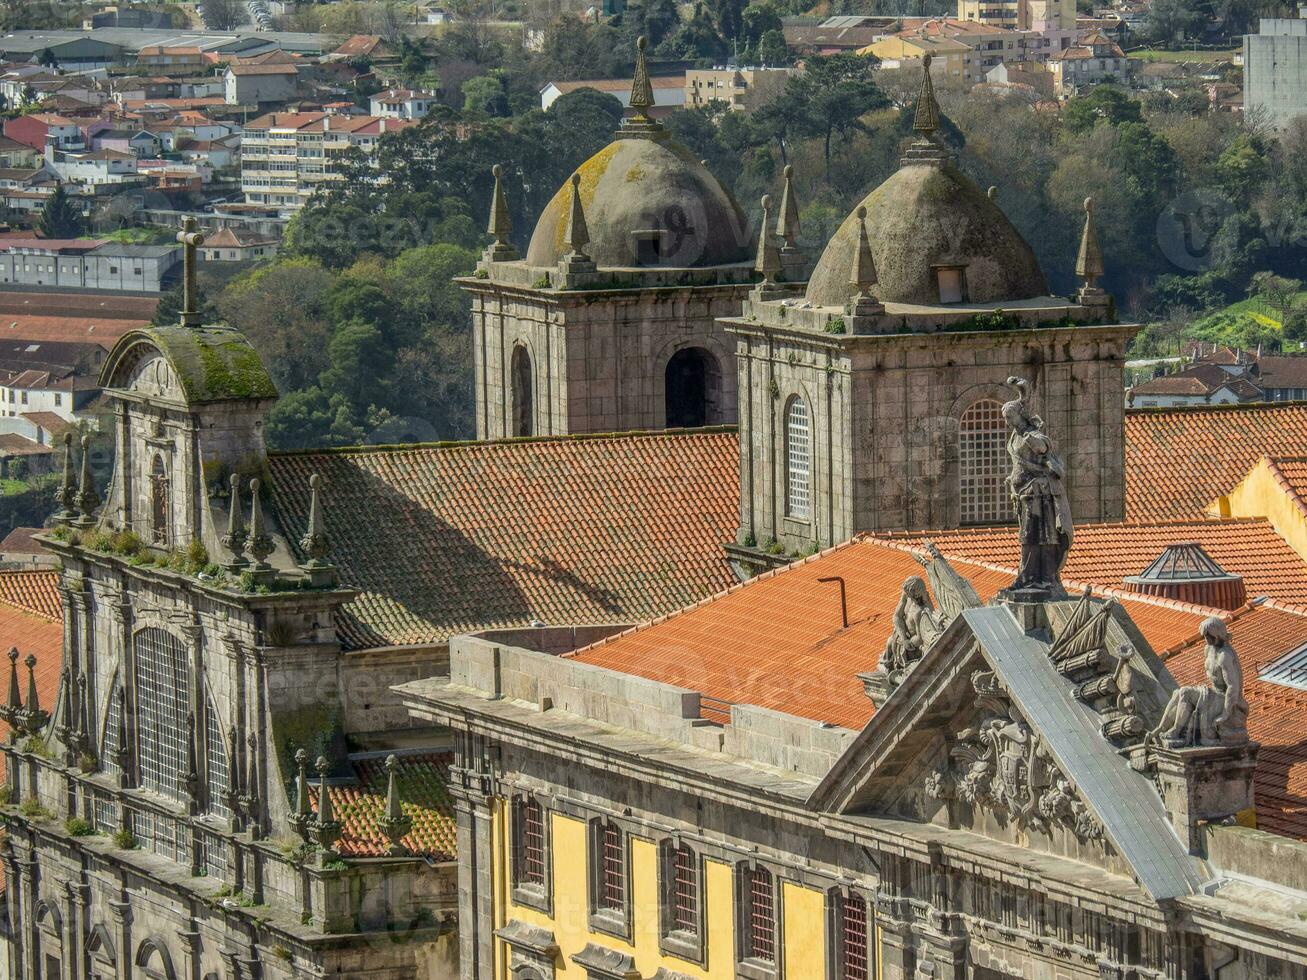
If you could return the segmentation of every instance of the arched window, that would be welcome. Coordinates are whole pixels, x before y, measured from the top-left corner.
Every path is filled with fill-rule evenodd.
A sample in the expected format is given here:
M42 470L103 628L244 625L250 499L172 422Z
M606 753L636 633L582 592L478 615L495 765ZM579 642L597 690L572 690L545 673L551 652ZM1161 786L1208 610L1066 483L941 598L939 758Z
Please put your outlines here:
M511 360L511 392L512 396L511 435L517 437L528 437L534 435L534 400L531 355L523 345L514 348Z
M39 966L41 980L63 980L62 921L56 906L52 903L42 900L36 905L35 916L38 928L37 937L38 947L34 952L34 960Z
M208 812L228 819L232 814L226 803L229 786L229 772L228 757L215 705L211 697L206 700L206 741L208 802Z
M1013 521L1013 513L1006 481L1009 461L1006 450L1007 426L1002 416L1002 404L995 399L984 399L974 403L962 413L959 423L959 435L960 523L967 525L1002 523Z
M786 509L787 516L800 520L809 520L811 507L811 430L809 413L805 401L796 395L787 404L785 414Z
M179 800L184 797L183 780L188 767L187 750L190 678L185 649L179 639L162 630L149 627L136 635L134 645L140 785Z
M721 398L721 373L718 361L711 353L700 348L687 348L676 352L669 360L665 374L665 391L666 425L670 428L695 428L720 422L719 409Z
M166 466L161 455L156 455L152 467L150 481L151 509L151 540L154 545L165 547L169 545L170 503L170 481Z

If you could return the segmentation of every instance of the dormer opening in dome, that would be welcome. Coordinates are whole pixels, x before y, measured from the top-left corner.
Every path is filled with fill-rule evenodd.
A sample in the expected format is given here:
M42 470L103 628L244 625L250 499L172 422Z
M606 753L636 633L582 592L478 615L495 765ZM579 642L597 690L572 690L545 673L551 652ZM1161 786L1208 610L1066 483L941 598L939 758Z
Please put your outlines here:
M609 144L581 164L543 208L522 255L513 247L501 171L497 170L489 233L494 237L474 275L458 281L472 295L476 362L478 437L497 438L734 424L737 414L734 342L717 320L738 315L755 278L756 230L729 190L649 113L654 101L643 39L639 40L629 111ZM785 207L774 234L785 241L780 287L786 296L798 296L806 264L796 246L798 205L787 173Z
M1121 372L1126 346L1138 326L1116 324L1112 299L1099 285L1104 263L1088 201L1075 273L1084 285L1073 297L1052 296L1033 252L991 196L964 174L937 137L940 119L927 56L913 119L914 138L895 173L860 200L827 244L801 296L781 292L765 280L747 297L742 314L724 323L736 339L742 382L756 389L741 416L741 525L735 550L742 565L764 568L778 549L791 554L840 543L858 532L1012 522L1001 410L1008 376L1030 377L1038 409L1065 453L1072 512L1077 522L1123 519L1124 405Z

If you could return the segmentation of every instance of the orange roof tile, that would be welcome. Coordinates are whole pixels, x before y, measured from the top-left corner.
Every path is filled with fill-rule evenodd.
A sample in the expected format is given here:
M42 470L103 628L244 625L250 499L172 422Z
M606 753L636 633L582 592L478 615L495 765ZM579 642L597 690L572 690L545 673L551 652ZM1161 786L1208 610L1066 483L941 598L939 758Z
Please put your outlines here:
M856 674L875 669L892 628L892 615L906 577L923 573L907 547L860 538L797 564L763 575L698 606L568 655L583 662L699 691L708 697L731 703L747 703L853 729L863 728L875 710ZM1213 610L1139 598L1123 598L1123 604L1156 651L1171 648L1196 635L1199 622ZM954 566L986 600L1012 581L1014 572L957 560ZM843 628L837 584L817 581L833 575L845 578L849 627ZM709 705L706 716L719 717L722 710Z
M528 625L536 619L550 624L639 622L684 607L725 588L733 581L722 548L738 528L738 451L735 431L706 431L419 446L271 455L272 499L290 540L298 541L306 526L310 474L319 473L332 560L339 564L342 583L361 590L340 626L350 647L441 642L458 633L487 627Z
M62 621L62 607L59 590L59 573L55 571L12 570L0 572L0 602L51 620ZM6 651L12 643L6 645L0 637L0 645Z
M1307 838L1307 692L1261 680L1256 676L1266 666L1307 641L1307 616L1288 610L1262 605L1232 619L1229 624L1231 640L1244 672L1244 693L1249 705L1248 724L1250 737L1261 744L1255 778L1257 824L1260 829L1298 838ZM1204 642L1197 637L1165 661L1166 665L1181 685L1205 683Z
M63 628L56 594L52 616L30 608L28 602L35 597L38 605L44 604L40 597L34 595L33 580L39 577L57 581L57 572L0 572L0 655L16 647L23 659L30 653L37 658L35 673L38 694L43 708L52 711L57 697L62 666ZM7 697L10 667L7 658L0 661L0 698ZM28 676L20 658L19 665L20 692L26 700ZM8 740L9 727L0 720L0 738ZM24 602L14 603L10 598L14 592ZM4 760L0 758L0 776L4 775ZM12 590L16 579L20 588Z
M1126 415L1126 517L1132 521L1152 521L1201 516L1213 501L1236 487L1262 456L1307 456L1307 404L1268 405L1261 404L1160 410L1127 410Z
M1073 544L1062 574L1068 582L1121 588L1125 577L1139 574L1170 545L1197 541L1226 572L1243 576L1249 597L1264 596L1307 607L1307 564L1265 519L1197 520L1150 523L1118 523L1076 526ZM883 535L885 539L919 543L929 537L945 555L1012 568L1019 562L1020 546L1012 525L899 535Z
M456 849L456 826L453 808L446 789L452 754L444 753L397 754L397 787L405 814L412 822L411 830L401 841L413 854L452 862ZM387 855L388 842L377 825L384 815L388 782L383 756L352 759L359 781L358 785L328 787L335 817L342 823L342 835L337 845L342 855L356 857L378 857ZM316 784L310 783L310 803L316 814L319 794Z

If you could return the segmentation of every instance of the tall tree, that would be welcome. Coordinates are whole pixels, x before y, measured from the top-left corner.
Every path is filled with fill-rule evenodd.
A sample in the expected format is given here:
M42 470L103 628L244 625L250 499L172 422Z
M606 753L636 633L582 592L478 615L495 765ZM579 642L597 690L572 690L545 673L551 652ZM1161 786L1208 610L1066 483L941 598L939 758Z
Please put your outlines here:
M239 0L202 0L202 18L209 29L224 31L234 29L246 21L246 12Z
M39 220L39 229L44 237L54 239L77 238L84 231L84 219L79 209L66 192L61 183L46 202Z

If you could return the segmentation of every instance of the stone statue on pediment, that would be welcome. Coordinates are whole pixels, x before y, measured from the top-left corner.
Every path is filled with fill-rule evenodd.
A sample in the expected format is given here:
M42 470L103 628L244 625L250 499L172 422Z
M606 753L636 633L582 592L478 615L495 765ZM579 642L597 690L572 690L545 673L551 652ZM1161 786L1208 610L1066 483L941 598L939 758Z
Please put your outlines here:
M1065 468L1055 440L1047 432L1043 420L1030 412L1027 401L1029 381L1013 377L1007 383L1017 389L1018 397L1004 404L1002 414L1010 429L1006 447L1013 466L1007 482L1019 524L1021 555L1018 575L1010 592L1038 592L1050 597L1062 594L1060 574L1072 541L1073 527L1070 504L1065 485Z
M893 615L893 631L887 641L880 663L880 670L892 675L899 675L905 672L922 657L931 644L942 633L946 623L934 607L923 579L918 576L911 576L904 583L899 600Z
M1208 683L1182 687L1173 692L1152 737L1170 749L1243 744L1248 741L1247 722L1248 705L1243 695L1243 674L1225 623L1217 617L1210 617L1201 624L1200 632L1206 641L1205 668Z

